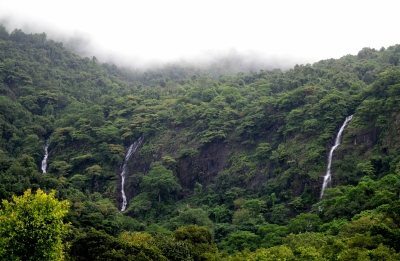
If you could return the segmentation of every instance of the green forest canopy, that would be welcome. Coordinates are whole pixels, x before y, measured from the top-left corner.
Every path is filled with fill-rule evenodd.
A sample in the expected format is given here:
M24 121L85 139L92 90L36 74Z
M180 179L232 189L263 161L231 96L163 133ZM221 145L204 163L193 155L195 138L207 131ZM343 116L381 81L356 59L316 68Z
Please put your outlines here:
M399 140L400 45L379 49L364 48L357 54L295 67L284 72L278 69L247 73L234 73L223 68L206 69L190 65L173 64L145 71L135 71L97 62L96 58L80 57L43 34L26 34L19 28L9 33L0 25L0 198L8 201L29 191L54 191L55 200L69 203L69 209L63 218L70 231L63 239L65 258L73 260L124 260L220 260L380 260L398 260L400 159ZM333 180L320 202L319 195L328 152L343 121L350 113L355 115L344 132L342 145L335 151L332 168ZM125 186L128 202L127 211L119 212L122 201L119 172L127 147L140 137L144 137L144 144L129 162ZM49 141L48 173L42 174L43 145Z

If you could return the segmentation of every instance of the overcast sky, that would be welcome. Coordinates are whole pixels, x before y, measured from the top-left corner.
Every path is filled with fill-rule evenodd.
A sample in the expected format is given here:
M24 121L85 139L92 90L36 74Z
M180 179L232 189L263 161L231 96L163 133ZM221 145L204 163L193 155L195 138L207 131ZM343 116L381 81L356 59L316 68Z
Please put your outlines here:
M47 32L48 38L63 39L70 37L77 37L81 38L88 55L94 55L103 60L109 57L128 63L132 62L138 64L157 61L170 62L182 59L205 60L221 54L241 54L272 61L280 60L294 63L311 63L322 59L339 58L347 54L357 54L363 47L380 48L400 43L400 36L398 26L400 3L394 0L366 1L337 0L333 1L287 0L262 1L188 0L93 1L81 0L58 1L32 0L0 0L0 20L7 20L6 26L10 32L15 28L20 28L29 33Z

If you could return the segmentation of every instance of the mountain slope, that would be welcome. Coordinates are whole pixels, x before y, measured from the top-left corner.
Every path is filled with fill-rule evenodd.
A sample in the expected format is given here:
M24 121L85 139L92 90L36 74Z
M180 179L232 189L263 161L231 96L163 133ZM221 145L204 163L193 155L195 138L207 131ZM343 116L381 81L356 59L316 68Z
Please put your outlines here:
M10 34L0 27L0 167L0 197L8 199L14 194L21 194L28 188L57 189L59 199L69 199L72 206L67 218L78 231L85 232L91 227L116 235L125 230L144 230L150 227L173 230L192 223L211 226L220 247L229 251L243 250L229 243L229 238L245 231L266 238L259 230L268 225L288 227L291 232L298 233L293 224L306 215L316 215L327 226L337 219L350 219L362 211L376 209L385 204L394 204L398 197L397 183L400 158L398 131L399 127L400 45L377 51L366 47L355 56L348 55L336 60L324 60L311 65L297 65L288 71L274 70L214 76L213 72L193 66L172 65L143 72L133 71L98 62L96 58L82 58L63 48L62 44L47 39L45 34L28 35L17 29ZM328 153L345 118L353 113L353 118L344 131L343 142L334 153L332 166L333 182L320 203L319 198ZM119 213L122 204L120 168L127 148L141 136L145 141L129 162L124 189L128 200L127 211ZM44 153L43 145L49 141L48 170L46 174L39 173ZM255 247L276 245L265 238L264 246L259 242ZM389 177L395 180L393 185L382 186Z

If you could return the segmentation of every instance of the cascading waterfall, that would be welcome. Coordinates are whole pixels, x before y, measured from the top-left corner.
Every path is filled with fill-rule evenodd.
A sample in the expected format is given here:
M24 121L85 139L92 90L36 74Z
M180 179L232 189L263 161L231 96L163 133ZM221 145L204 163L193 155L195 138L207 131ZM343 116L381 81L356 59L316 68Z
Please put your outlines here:
M143 142L144 138L142 137L139 138L139 139L132 144L131 145L127 150L126 153L125 158L121 167L121 190L122 200L123 198L122 206L120 212L125 211L127 205L127 201L124 189L125 177L126 170L128 162L132 155L136 153L136 152L139 147Z
M43 146L44 153L44 157L41 164L41 169L43 174L45 174L47 169L47 165L48 157L49 153L48 152L49 143L47 140L46 142Z
M328 163L326 173L324 177L323 183L320 196L320 199L322 199L324 192L326 188L331 181L331 166L333 153L336 148L341 144L341 137L344 130L347 125L350 121L352 119L353 115L347 116L337 135L334 146L331 148L328 159Z

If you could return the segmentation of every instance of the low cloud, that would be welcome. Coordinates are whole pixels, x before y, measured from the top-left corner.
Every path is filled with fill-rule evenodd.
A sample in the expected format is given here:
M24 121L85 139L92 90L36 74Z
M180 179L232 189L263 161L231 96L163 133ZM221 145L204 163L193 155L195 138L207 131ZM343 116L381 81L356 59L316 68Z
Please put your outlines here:
M107 4L73 0L67 3L56 3L52 1L40 0L34 1L16 0L0 2L0 20L10 32L17 28L27 33L47 33L48 39L63 42L64 46L80 55L89 57L96 56L99 62L113 63L118 66L145 69L170 63L188 63L201 66L232 68L242 71L254 71L278 68L285 70L297 64L312 63L322 59L339 58L348 54L356 54L364 47L378 48L396 44L400 42L397 35L392 33L396 28L395 8L387 9L384 4L377 6L366 6L364 12L359 12L359 5L346 3L345 7L336 2L332 5L319 2L301 2L296 1L265 3L258 5L237 3L230 1L213 1L191 2L174 0L168 1L138 1L111 4ZM381 13L385 13L385 19L369 19Z

